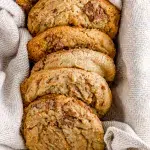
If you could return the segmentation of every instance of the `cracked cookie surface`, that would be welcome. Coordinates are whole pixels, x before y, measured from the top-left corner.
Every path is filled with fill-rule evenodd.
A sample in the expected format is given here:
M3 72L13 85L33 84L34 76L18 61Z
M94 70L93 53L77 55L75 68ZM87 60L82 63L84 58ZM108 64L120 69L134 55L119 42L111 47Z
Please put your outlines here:
M27 14L30 10L39 0L16 0L16 3L21 6L24 11L25 9L25 11Z
M38 100L30 104L25 110L23 122L23 133L26 143L26 145L29 150L104 150L104 141L103 139L104 133L102 125L100 121L96 115L92 113L91 109L82 102L76 99L68 97L61 95L48 95L38 99Z
M67 49L80 48L87 48L104 53L113 58L114 58L116 50L113 42L109 36L102 32L95 29L76 28L67 26L61 26L57 27L51 28L30 40L27 45L28 49L29 58L35 62L36 62L47 54L64 49L69 50Z
M29 13L28 20L28 28L32 35L36 35L44 31L45 31L49 28L57 26L61 26L66 25L82 27L89 28L93 28L98 29L106 33L112 38L114 38L118 30L119 21L120 17L120 11L112 4L107 0L55 0L41 0L36 3L36 4L31 10Z
M76 98L83 101L84 102L88 105L92 107L94 111L98 113L100 117L104 115L109 109L111 105L112 99L112 97L111 92L107 83L104 78L97 74L98 73L88 72L80 69L70 68L61 68L63 69L43 70L34 73L27 79L21 84L21 91L24 102L24 105L27 105L36 99L41 96L43 96L46 94L59 94L68 96Z
M112 59L108 56L102 53L87 49L81 48L83 49L74 49L66 51L67 50L55 52L48 55L35 64L31 72L33 73L42 70L47 70L55 68L78 68L91 72L95 72L102 76L103 77L108 81L113 81L115 76L115 65L113 59Z

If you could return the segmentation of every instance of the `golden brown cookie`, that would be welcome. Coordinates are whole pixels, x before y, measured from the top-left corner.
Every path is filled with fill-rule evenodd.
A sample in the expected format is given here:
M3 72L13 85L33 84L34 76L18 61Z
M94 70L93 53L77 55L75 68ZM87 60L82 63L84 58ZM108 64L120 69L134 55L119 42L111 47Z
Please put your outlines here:
M30 150L104 150L104 141L103 139L104 133L102 125L100 121L96 115L92 113L91 109L82 102L73 98L60 95L59 96L53 95L49 95L38 99L38 100L30 104L25 110L24 120L23 125L23 132L27 148Z
M118 30L120 15L120 11L112 4L107 0L55 0L41 0L36 3L36 4L31 10L29 13L28 20L28 28L32 35L36 35L42 32L47 30L49 28L57 26L61 26L66 25L82 27L87 28L93 28L98 29L106 33L112 38L114 38Z
M115 47L113 42L109 36L102 32L95 29L75 28L67 26L59 26L61 27L57 27L51 28L37 36L30 40L28 44L28 50L29 58L34 61L36 62L46 55L46 54L60 50L64 49L69 50L67 49L80 48L87 48L104 53L108 55L113 58L114 58L115 54Z
M17 4L21 6L23 10L25 10L26 13L28 13L33 6L34 6L37 1L38 3L38 0L16 0L16 3L19 3Z
M36 99L41 96L43 96L46 94L59 94L68 96L76 98L83 101L84 102L92 107L97 111L100 116L104 115L109 109L111 105L112 99L112 97L111 92L105 79L96 73L84 71L84 70L72 68L61 68L63 69L43 70L34 73L27 79L22 83L21 87L21 91L25 106L26 105L27 105Z
M45 69L43 70L47 70L55 68L78 68L91 72L95 72L102 76L103 77L108 81L113 81L115 76L115 67L113 59L112 59L108 56L102 53L87 49L81 48L83 49L76 49L65 51L59 51L48 55L35 64L31 72L35 72Z

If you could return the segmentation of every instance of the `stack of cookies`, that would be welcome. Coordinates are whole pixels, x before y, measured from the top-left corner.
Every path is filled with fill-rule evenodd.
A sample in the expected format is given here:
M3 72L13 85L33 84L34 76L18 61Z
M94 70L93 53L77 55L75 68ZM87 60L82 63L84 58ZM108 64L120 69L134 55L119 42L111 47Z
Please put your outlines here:
M29 78L25 79L21 85L21 90L24 106L24 113L22 130L26 145L29 150L100 150L104 150L104 142L103 138L104 134L103 128L100 119L106 114L110 107L112 102L112 98L111 91L108 84L114 80L115 74L115 68L114 59L116 51L113 41L117 33L118 29L120 14L119 10L107 0L25 0L17 0L18 4L28 13L28 29L33 36L33 38L28 43L27 47L30 61L34 62Z

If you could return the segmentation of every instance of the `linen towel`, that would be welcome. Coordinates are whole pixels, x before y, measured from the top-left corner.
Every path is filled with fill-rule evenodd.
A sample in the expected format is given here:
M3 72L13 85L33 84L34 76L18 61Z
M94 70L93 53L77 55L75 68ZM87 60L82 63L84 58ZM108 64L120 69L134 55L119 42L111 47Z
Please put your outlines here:
M150 95L150 53L150 28L149 30L150 22L150 4L149 0L124 0L123 3L121 25L118 40L117 72L116 82L114 84L113 88L114 102L111 110L105 118L103 123L106 131L105 140L108 150L125 150L131 148L142 150L150 150L150 101L149 103ZM20 129L23 112L22 100L20 93L20 84L29 72L29 64L26 45L31 36L25 27L25 15L19 6L12 0L0 0L0 150L6 150L25 149L23 139L20 133ZM110 0L119 8L121 8L121 0Z
M113 127L108 128L105 136L105 140L108 139L107 135L113 133L111 136L114 138L110 143L113 150L120 150L122 145L124 145L121 149L131 148L138 148L139 150L150 149L150 88L150 0L123 0L123 4L121 22L119 33L118 42L118 50L117 63L116 61L117 67L117 74L113 89L113 95L114 99L112 108L108 115L106 116L106 120L114 120L122 122L127 123L143 141L136 143L136 137L132 133L128 132L128 128L123 125L119 125L119 129L123 128L124 133L118 129L116 121L115 125L111 122L107 123L106 127L110 126L115 126L116 128L111 128ZM119 139L115 138L117 136L121 137ZM128 136L124 136L127 132Z

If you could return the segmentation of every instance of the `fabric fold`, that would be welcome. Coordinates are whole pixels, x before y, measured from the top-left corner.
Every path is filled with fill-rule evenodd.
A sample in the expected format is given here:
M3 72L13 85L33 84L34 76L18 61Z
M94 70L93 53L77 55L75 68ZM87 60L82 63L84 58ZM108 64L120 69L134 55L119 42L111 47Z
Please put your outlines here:
M9 147L13 149L24 149L24 142L22 137L20 133L20 129L23 112L23 108L22 103L20 92L20 84L24 78L28 75L29 67L28 57L26 47L27 42L31 37L29 33L26 28L21 28L25 23L25 16L23 12L19 6L15 2L11 0L0 0L0 64L0 70L1 68L0 75L0 121L1 119L0 126L0 143L1 149L9 149Z
M103 123L106 130L105 136L104 138L105 142L107 145L107 149L110 150L126 150L132 148L136 148L140 150L149 150L150 148L149 146L138 137L131 127L124 123L119 122L115 121L107 121Z

